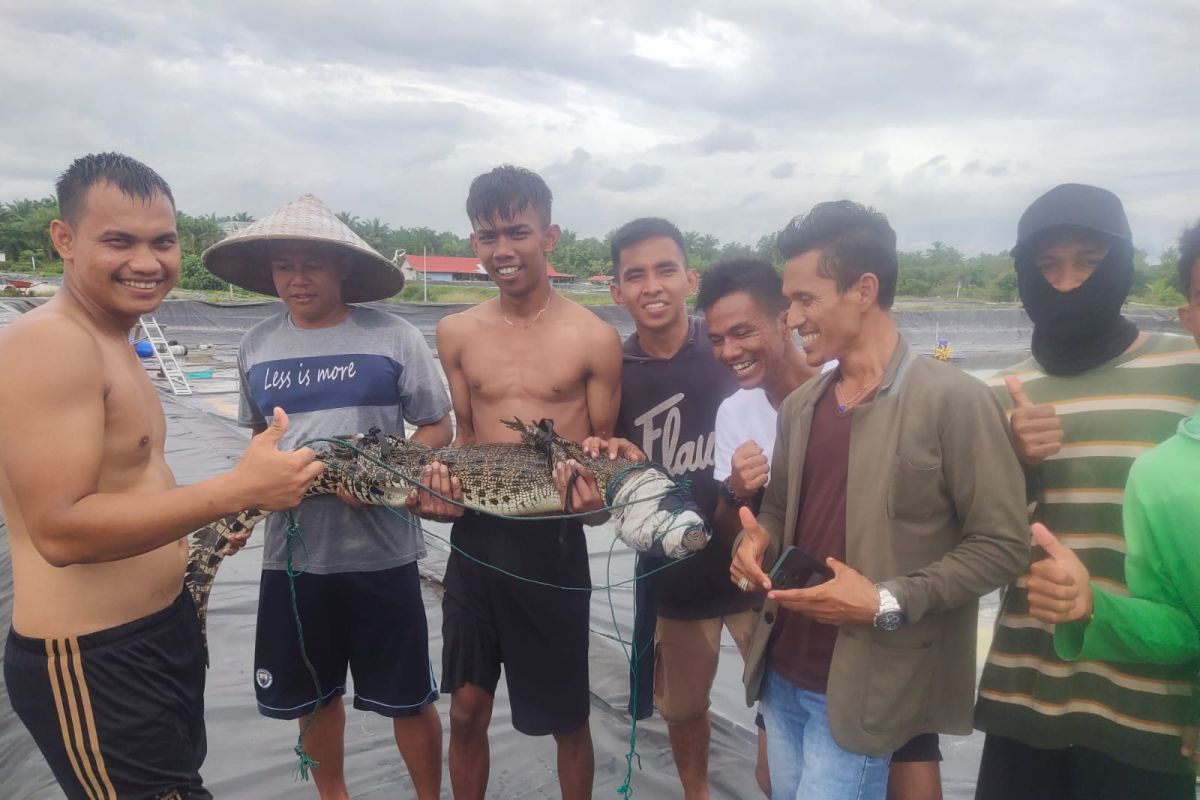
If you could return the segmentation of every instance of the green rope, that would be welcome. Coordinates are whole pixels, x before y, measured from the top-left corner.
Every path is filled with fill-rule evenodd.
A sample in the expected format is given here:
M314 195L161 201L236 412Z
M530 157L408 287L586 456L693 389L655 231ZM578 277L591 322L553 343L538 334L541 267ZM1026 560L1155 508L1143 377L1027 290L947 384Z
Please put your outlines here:
M617 504L612 503L617 488L629 473L656 467L653 462L633 462L617 472L606 486L606 505L601 508L584 512L538 515L537 520L565 520L586 518L600 512L609 512L637 504L674 496L690 496L690 481L683 479L673 481L673 486L660 494ZM306 447L316 443L330 443L353 450L357 455L384 469L407 484L454 506L510 521L525 522L532 518L527 516L510 515L499 512L475 508L460 500L456 500L428 487L423 486L419 478L408 475L344 439L318 437L301 442L297 447Z
M636 582L695 557L698 553L690 553L686 556L663 565L647 573L612 584L584 586L565 586L533 579L510 572L473 556L444 537L430 531L394 509L384 506L408 525L415 525L423 534L446 544L452 551L477 564L514 579L527 583L544 587L570 591L603 591L622 587ZM614 539L610 554L615 546L618 540ZM532 518L527 517L526 520L542 518Z
M446 543L450 549L476 563L510 577L527 583L564 590L583 591L606 590L611 618L617 640L627 661L631 678L631 696L637 699L640 675L639 667L641 659L652 642L648 643L639 651L633 638L628 643L622 638L612 596L612 590L646 578L694 557L693 553L630 579L613 583L611 577L611 564L617 540L612 540L606 561L605 586L575 587L561 586L517 575L477 559L445 538L431 532L390 507L385 507L407 524L416 526L425 535ZM632 714L628 751L625 755L626 769L623 781L616 791L620 797L629 798L633 797L632 778L635 759L637 763L637 769L641 770L641 761L636 749L638 720L636 714Z
M297 633L301 658L311 677L316 691L316 699L312 710L306 717L301 727L294 750L299 760L293 771L294 779L307 781L311 770L320 764L309 756L304 746L304 739L308 729L318 713L322 692L318 675L307 654L302 625L298 608L295 580L296 576L304 574L307 570L308 556L307 546L293 512L289 510L286 514L288 523L286 535L286 573L288 577L292 611ZM304 552L304 568L297 571L293 566L294 543L298 541Z
M522 517L475 509L431 489L347 441L339 439L315 438L304 442L301 447L323 441L350 448L363 457L409 484L458 507L513 521L577 519L671 496L690 496L690 481L678 481L669 489L660 494L619 504L614 503L616 489L629 474L655 466L648 462L633 463L619 470L609 481L606 487L604 508L586 512ZM407 524L415 526L425 535L442 541L453 551L473 562L511 578L535 585L569 591L606 591L614 629L630 669L632 694L637 697L640 659L644 652L639 653L633 640L627 643L620 634L611 590L645 579L694 557L693 553L642 574L615 584L611 582L611 564L617 540L610 545L606 566L605 585L581 587L563 586L518 575L481 560L453 544L450 540L428 531L409 515L389 506L381 506ZM298 541L304 550L307 562L307 546L292 511L287 511L287 573L301 657L313 680L317 698L312 711L305 718L294 751L299 759L293 775L307 782L310 770L320 764L308 756L304 746L304 736L317 714L322 693L318 676L307 654L296 598L295 577L305 571L293 570L293 542ZM624 798L631 798L634 793L631 783L635 760L640 771L641 761L636 749L638 719L633 714L624 780L615 793ZM682 508L669 513L668 522L673 524L683 512ZM655 540L660 540L678 526L669 524Z
M646 648L639 652L633 640L626 642L621 635L612 597L612 590L649 577L694 557L694 553L629 579L615 583L611 582L611 564L617 540L613 540L608 553L604 585L583 587L563 586L518 575L480 560L445 538L429 531L408 515L388 506L383 506L407 525L414 525L425 535L445 543L450 549L475 563L517 580L535 585L569 591L606 591L613 626L630 670L632 695L636 698L639 684L639 664ZM299 525L288 510L287 551L287 572L292 599L292 606L302 659L313 680L317 698L313 709L305 719L294 750L299 760L293 774L299 779L308 780L309 769L320 764L308 756L303 745L304 736L316 715L322 694L317 674L307 655L295 594L295 576L304 573L295 571L292 566L293 541L299 541L307 556L307 548ZM640 771L641 767L640 756L636 750L638 720L636 714L632 717L628 751L625 756L626 772L622 784L616 791L622 798L631 798L633 794L631 783L635 760Z
M616 635L628 663L631 679L631 694L636 710L639 685L639 663L641 654L637 649L632 636L628 647L621 635L611 591L611 564L616 542L614 539L609 551L606 566L607 595L610 608L610 614ZM631 714L632 722L629 740L629 749L625 756L626 770L623 781L616 791L620 797L631 798L634 792L631 785L634 760L637 759L637 768L641 770L641 761L636 749L638 717L636 713ZM658 571L657 569L642 576L643 578ZM664 569L669 564L659 568Z

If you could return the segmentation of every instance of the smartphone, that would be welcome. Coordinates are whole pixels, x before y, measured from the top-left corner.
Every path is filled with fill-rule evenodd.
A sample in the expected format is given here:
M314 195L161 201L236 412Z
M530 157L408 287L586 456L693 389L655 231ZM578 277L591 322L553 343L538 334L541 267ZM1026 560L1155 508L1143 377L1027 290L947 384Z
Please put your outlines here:
M790 589L803 588L817 585L833 577L832 571L826 564L800 549L793 546L787 546L768 574L774 589Z

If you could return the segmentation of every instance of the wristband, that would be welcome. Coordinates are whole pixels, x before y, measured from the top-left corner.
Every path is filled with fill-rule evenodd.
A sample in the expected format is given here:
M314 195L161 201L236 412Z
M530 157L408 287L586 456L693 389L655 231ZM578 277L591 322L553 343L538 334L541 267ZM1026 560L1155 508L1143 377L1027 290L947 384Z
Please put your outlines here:
M752 498L743 499L738 497L733 490L730 478L726 477L719 485L719 491L720 497L724 499L727 505L736 508L749 505Z

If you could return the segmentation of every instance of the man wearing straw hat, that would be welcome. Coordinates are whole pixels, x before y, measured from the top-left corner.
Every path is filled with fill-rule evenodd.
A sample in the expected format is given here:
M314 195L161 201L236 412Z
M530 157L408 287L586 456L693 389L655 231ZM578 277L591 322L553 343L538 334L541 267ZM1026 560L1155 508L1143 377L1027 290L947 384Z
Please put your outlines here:
M254 682L260 712L267 717L302 720L302 743L317 765L313 773L322 800L350 797L343 772L345 713L343 703L347 665L354 671L355 707L392 718L395 738L419 799L435 799L440 795L441 723L433 703L438 695L428 656L428 632L416 561L426 554L419 526L405 512L399 518L389 509L361 506L351 499L326 496L305 499L295 513L303 545L287 539L287 519L278 514L267 519L256 638ZM287 309L248 330L239 348L240 423L257 431L266 426L276 405L293 410L286 444L378 428L403 437L405 421L417 427L412 438L435 448L447 444L451 436L448 397L424 338L412 324L385 311L350 304L389 298L403 287L403 274L349 229L317 198L308 194L205 251L205 266L216 275L248 290L281 297ZM304 653L293 620L289 564L294 575L296 606L303 629ZM316 683L305 663L305 655L315 668Z

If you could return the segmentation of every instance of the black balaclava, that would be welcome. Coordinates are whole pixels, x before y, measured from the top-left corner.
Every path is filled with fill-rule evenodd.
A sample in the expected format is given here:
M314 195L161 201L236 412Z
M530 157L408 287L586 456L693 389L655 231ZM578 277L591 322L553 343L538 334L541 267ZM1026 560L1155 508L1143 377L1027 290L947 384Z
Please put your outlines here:
M1061 184L1037 199L1019 219L1017 243L1013 250L1020 298L1033 323L1032 352L1039 365L1050 375L1075 375L1101 365L1123 353L1139 335L1136 326L1121 315L1121 308L1131 289L1134 275L1131 231L1120 200L1110 191L1082 184ZM1050 285L1034 261L1036 247L1049 233L1068 228L1077 228L1101 234L1112 243L1108 254L1084 284L1068 292L1060 292Z

